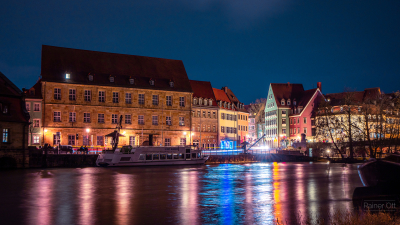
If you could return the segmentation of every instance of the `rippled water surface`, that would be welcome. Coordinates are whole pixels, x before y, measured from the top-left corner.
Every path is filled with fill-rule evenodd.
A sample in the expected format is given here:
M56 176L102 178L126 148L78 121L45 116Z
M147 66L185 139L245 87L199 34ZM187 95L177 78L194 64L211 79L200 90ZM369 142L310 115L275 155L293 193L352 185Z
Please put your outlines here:
M352 209L351 197L355 187L363 186L357 174L357 165L352 165L317 163L255 163L253 164L224 164L218 165L120 168L43 169L0 171L0 224L122 224L270 224L277 218L292 222L300 212L301 216L324 217L338 209Z

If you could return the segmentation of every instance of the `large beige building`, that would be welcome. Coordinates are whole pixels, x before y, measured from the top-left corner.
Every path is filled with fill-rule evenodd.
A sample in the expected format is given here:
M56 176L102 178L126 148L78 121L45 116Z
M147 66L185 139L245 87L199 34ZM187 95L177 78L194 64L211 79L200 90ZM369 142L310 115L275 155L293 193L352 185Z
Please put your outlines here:
M110 140L104 136L114 131L121 118L122 132L125 137L120 138L120 145L142 145L148 138L151 133L154 137L153 144L169 146L189 144L191 140L191 111L192 90L182 61L148 57L100 52L48 46L42 46L42 85L43 107L42 130L43 142L53 145L60 143L64 145L83 146L110 147Z

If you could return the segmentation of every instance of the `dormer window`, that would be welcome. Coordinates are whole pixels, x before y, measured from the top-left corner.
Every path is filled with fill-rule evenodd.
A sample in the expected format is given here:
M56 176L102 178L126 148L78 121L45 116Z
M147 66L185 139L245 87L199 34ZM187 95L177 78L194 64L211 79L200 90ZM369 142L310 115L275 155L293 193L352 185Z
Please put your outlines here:
M227 103L225 101L224 103L224 108L228 107L227 106Z
M150 85L154 86L154 80L152 78L150 81Z
M93 81L93 76L94 75L90 74L88 76L89 81Z
M296 106L296 100L294 100L293 103L294 106Z
M170 87L174 87L174 82L172 81L169 82Z
M283 98L281 101L281 105L285 105L285 100Z
M66 79L70 79L70 74L68 73L66 73L65 76Z
M202 105L203 101L203 99L201 97L199 100L199 105Z
M340 111L343 112L343 107L340 107Z
M231 104L229 102L228 104L228 109L232 108L231 107Z
M287 105L290 105L291 103L290 99L287 100Z
M208 101L206 100L208 99L204 99L204 106L207 106Z
M134 80L135 79L131 78L130 77L129 82L132 86L134 84Z
M209 104L211 107L212 103L212 99L209 100Z
M114 82L114 77L112 76L109 77L110 82Z
M193 104L196 105L197 105L197 98L194 98L193 100Z
M222 107L222 101L219 101L219 106Z
M28 92L30 92L30 95L35 95L35 91L36 90L32 89Z

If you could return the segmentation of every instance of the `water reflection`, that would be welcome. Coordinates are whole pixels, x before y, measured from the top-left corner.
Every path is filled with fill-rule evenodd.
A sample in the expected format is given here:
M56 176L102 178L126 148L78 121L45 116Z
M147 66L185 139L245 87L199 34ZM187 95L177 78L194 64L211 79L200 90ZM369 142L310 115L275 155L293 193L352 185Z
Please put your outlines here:
M357 165L290 163L256 163L254 164L226 164L197 167L189 167L109 168L66 169L17 171L12 174L12 178L21 181L13 187L15 196L24 196L25 201L9 201L9 206L1 208L1 215L8 221L18 221L10 217L12 212L19 210L28 224L158 224L166 223L181 224L270 224L278 218L291 223L296 220L296 215L300 213L302 217L326 217L340 209L352 209L351 195L355 187L362 185L357 172ZM0 184L12 185L9 175L3 173L0 177ZM0 193L0 199L6 197L7 193Z
M29 207L28 223L34 225L39 224L44 225L48 225L53 224L52 219L53 213L50 211L52 210L53 190L54 180L52 174L48 171L40 171L33 179L31 183L32 185L29 191L29 195L27 204Z

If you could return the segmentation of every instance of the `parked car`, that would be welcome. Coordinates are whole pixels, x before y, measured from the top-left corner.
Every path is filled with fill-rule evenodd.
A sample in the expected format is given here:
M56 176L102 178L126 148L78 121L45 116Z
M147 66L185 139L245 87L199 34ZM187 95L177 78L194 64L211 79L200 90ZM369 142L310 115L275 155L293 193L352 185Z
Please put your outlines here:
M69 152L71 154L73 153L73 149L71 145L60 145L59 150L61 154L61 151L65 151L63 152L67 153Z

